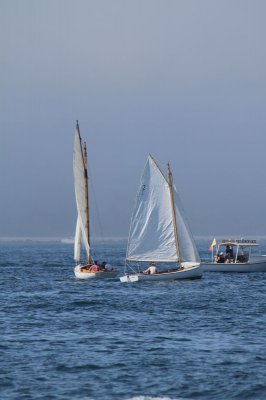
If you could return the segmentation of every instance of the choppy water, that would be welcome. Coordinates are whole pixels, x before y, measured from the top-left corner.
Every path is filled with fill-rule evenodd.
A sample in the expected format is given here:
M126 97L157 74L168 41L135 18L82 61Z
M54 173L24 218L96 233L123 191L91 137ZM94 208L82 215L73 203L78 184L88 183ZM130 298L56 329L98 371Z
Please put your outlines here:
M117 399L262 399L266 399L266 308L265 295L266 273L240 274L206 273L201 280L152 283L122 284L118 280L90 281L77 281L73 275L72 246L52 243L1 243L0 315L0 399L26 399L43 400L76 399L80 400ZM125 248L124 244L111 244L104 247L104 252L110 255L109 260L122 269ZM96 251L98 259L104 259L103 249L98 246ZM201 250L206 249L209 243L200 243Z

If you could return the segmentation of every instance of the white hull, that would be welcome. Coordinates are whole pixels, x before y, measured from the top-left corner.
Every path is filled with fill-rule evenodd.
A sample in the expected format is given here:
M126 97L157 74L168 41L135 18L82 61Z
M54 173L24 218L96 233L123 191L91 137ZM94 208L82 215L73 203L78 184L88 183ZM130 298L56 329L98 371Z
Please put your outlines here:
M115 271L102 271L94 272L82 271L81 269L82 265L77 265L74 269L75 276L79 279L95 279L115 278L117 274L117 272Z
M201 263L204 273L205 271L210 272L266 272L266 259L265 261L245 263Z
M190 263L183 263L182 266L184 268L174 271L166 272L155 274L148 274L138 273L129 275L125 275L120 277L120 281L124 283L126 282L147 281L166 281L182 279L188 279L201 278L202 274L202 269L200 264Z

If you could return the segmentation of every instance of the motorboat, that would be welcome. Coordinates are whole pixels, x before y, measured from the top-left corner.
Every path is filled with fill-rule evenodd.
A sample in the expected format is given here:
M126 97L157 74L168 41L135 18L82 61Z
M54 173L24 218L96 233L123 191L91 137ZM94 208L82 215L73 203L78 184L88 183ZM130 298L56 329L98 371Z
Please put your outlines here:
M201 264L204 271L213 272L266 272L266 255L262 255L259 250L259 245L255 239L242 239L223 239L218 243L214 240L215 245L210 248L212 251L212 260L209 262L202 261ZM213 250L214 246L216 249L215 253Z

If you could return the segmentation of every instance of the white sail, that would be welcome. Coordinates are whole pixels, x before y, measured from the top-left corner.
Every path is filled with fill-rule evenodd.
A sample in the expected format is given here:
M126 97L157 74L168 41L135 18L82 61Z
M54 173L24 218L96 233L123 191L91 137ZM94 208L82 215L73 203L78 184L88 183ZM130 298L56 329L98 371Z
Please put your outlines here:
M74 259L78 264L81 260L81 235L82 235L80 223L79 221L79 217L77 217L76 230L75 234L74 247Z
M74 147L73 162L74 182L76 202L78 214L79 226L81 233L82 238L86 251L88 259L90 256L90 247L88 241L88 234L86 228L88 223L86 213L86 206L87 208L86 199L86 180L85 171L86 167L85 167L83 154L80 135L79 133L78 126L77 126L75 134Z
M127 255L126 259L129 261L149 261L174 262L178 262L178 254L176 241L175 237L169 185L167 181L151 156L149 156L143 173L141 178L140 185L132 217L128 243Z
M200 262L200 258L194 239L189 227L180 199L177 192L174 186L174 194L175 210L177 227L178 235L178 240L181 257L181 261L190 262Z

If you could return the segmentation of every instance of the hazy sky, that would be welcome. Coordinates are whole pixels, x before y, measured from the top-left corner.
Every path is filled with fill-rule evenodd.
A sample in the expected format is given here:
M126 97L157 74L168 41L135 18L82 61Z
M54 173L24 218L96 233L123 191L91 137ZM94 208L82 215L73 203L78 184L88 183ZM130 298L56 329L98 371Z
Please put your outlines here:
M193 231L197 235L239 234L246 235L266 234L266 184L265 179L266 127L266 2L261 0L149 0L0 0L0 116L1 120L0 143L0 236L73 236L76 217L73 183L72 160L75 120L79 119L82 137L87 140L91 180L93 188L91 199L95 236L127 236L131 214L141 173L149 151L163 168L170 161L175 182Z

